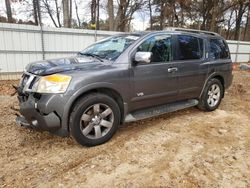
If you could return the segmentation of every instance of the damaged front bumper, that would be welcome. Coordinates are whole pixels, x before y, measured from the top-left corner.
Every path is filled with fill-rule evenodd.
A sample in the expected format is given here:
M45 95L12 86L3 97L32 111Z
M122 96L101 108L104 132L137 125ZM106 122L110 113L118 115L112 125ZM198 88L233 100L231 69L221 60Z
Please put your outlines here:
M61 127L62 123L61 123L63 111L63 106L62 108L63 103L60 95L48 94L40 94L28 93L30 94L20 95L18 97L20 108L20 112L21 116L16 117L16 122L21 125L26 127L33 128L40 131L48 131L52 133L56 134L60 136L68 136L68 130Z

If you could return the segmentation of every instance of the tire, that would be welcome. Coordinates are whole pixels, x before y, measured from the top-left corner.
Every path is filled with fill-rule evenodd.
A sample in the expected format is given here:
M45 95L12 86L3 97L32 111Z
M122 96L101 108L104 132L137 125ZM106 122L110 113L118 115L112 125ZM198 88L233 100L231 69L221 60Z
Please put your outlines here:
M213 78L212 77L207 83L204 89L201 97L199 101L198 108L204 111L212 111L216 109L217 109L221 102L222 98L223 95L224 97L224 89L222 84L220 80Z
M108 141L115 133L119 127L121 114L120 113L120 109L117 103L110 97L106 95L97 93L93 93L85 96L79 99L74 106L72 111L70 115L70 120L69 124L70 132L74 139L80 144L84 146L94 146L102 144Z

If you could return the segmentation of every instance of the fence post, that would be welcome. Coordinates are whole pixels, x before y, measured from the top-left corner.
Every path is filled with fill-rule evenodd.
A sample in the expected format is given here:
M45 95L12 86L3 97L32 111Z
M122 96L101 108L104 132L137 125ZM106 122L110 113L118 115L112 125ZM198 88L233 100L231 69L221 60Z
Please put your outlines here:
M41 40L42 55L42 59L45 60L45 56L44 43L44 37L43 28L41 16L40 3L40 1L38 0L36 0L37 4L38 13L39 21L40 28Z
M44 36L42 24L40 27L41 39L42 55L42 59L45 60L45 56L44 43Z
M241 27L239 30L239 35L237 43L236 52L235 58L235 62L238 62L238 56L239 48L241 33Z

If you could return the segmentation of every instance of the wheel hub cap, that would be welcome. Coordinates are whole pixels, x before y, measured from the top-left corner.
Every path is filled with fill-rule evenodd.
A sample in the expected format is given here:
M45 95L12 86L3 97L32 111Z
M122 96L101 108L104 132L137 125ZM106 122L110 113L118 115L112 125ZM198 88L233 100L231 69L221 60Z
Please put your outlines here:
M208 92L208 97L207 102L210 107L213 107L217 105L220 100L220 88L218 84L215 84L211 85L211 86Z
M95 125L99 125L101 121L101 117L99 116L94 116L96 117L92 118L91 122L95 124Z

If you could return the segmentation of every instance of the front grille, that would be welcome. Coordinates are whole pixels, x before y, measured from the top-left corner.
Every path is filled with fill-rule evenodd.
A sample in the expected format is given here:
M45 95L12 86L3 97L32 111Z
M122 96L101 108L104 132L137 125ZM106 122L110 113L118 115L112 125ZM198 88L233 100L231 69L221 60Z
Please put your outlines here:
M34 84L37 79L37 77L35 75L28 73L25 72L22 76L22 78L20 82L20 88L23 92L24 94L24 91L31 91Z
M31 75L28 75L24 73L22 76L21 82L20 83L20 87L23 88L24 88L24 87L26 84L30 76Z
M37 80L37 77L34 77L30 84L28 88L31 89L32 89L33 86Z

